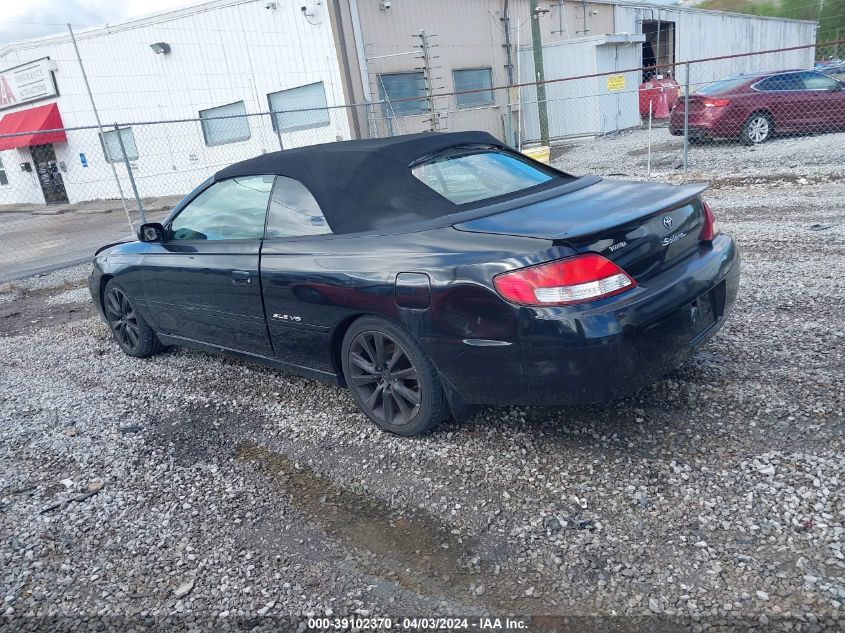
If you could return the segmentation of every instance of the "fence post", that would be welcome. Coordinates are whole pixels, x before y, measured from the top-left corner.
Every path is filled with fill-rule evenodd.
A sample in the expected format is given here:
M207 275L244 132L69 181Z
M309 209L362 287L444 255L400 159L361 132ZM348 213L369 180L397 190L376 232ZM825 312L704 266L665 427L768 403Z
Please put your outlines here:
M142 224L146 223L145 213L137 188L132 169L127 155L118 124L114 123L114 130L118 140L123 158L124 164L126 168L137 206Z
M532 22L532 42L534 66L537 99L539 124L541 140L541 145L550 145L548 109L544 70L544 64L542 44L541 27L539 21L540 14L538 12L537 0L530 0L530 18Z
M648 132L648 147L647 170L647 176L650 177L651 175L651 166L652 144L652 129L653 107L653 100L649 99L649 109Z
M73 30L71 24L67 22L67 26L87 93L97 125L104 154L106 150L104 129L102 125L96 105L79 51ZM130 233L134 238L135 232L126 202L121 184L113 161L107 160L110 166L125 213L130 230Z
M685 68L685 82L684 105L684 142L683 165L684 171L686 171L688 166L689 131L689 102L690 80L690 63L686 61Z

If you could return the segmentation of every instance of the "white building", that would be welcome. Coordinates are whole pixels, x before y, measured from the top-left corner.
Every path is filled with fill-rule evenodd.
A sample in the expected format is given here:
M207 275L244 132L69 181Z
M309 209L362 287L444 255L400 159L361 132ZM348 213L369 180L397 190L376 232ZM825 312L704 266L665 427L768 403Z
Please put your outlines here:
M314 1L216 0L204 4L119 24L84 30L75 34L101 122L105 129L105 152L96 128L66 132L66 138L44 143L46 137L0 137L0 202L63 202L118 197L109 158L114 160L125 194L132 195L113 123L124 125L121 133L141 195L185 193L223 165L281 147L351 138L348 117L343 108L279 116L275 124L268 115L148 126L141 123L267 112L273 110L344 105L341 71L326 4ZM0 134L34 127L54 127L57 120L66 128L97 125L69 33L12 44L0 50Z

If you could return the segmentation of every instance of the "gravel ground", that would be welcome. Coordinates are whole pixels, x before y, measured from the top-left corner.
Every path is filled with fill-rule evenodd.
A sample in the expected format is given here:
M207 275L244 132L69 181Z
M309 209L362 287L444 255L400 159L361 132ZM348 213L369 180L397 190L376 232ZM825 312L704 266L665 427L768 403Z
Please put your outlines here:
M835 182L845 179L845 133L834 133L811 136L782 137L758 146L748 146L732 141L689 146L688 173L683 173L683 138L671 136L664 126L652 130L651 178L672 181L688 180L725 181L730 184L731 179L752 182L755 178L765 182L784 180L795 181L803 178L812 182ZM648 130L633 129L599 139L578 139L554 147L553 154L559 167L577 174L594 173L605 176L613 175L645 179L648 173Z
M845 291L841 282L845 236L845 187L821 170L806 185L790 178L751 180L726 172L709 194L722 228L738 238L744 259L741 292L734 315L720 334L689 362L632 398L606 405L563 409L489 408L464 424L448 423L426 438L411 441L382 434L365 421L346 392L308 380L193 351L173 350L145 362L122 355L83 298L84 269L66 271L0 289L0 295L23 292L53 309L72 305L92 315L63 324L43 319L0 335L0 567L1 629L35 627L39 616L64 615L123 623L168 617L171 624L211 628L296 625L307 615L535 614L581 616L577 630L630 630L634 616L660 617L670 628L815 631L845 628L845 380ZM563 625L552 618L534 618L536 630ZM810 230L814 223L834 224L826 230Z

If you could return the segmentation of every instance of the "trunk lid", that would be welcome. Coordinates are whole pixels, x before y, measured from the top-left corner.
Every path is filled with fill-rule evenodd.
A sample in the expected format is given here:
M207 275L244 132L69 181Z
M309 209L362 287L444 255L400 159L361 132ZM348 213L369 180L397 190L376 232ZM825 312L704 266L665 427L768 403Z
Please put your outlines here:
M696 113L705 109L704 101L707 97L693 94L689 96L689 109L690 113ZM678 97L674 104L674 108L681 113L684 112L685 101L683 97Z
M678 186L655 183L602 180L592 186L552 199L453 225L458 230L549 239L570 246L580 252L597 252L610 259L638 281L649 278L699 247L699 234L704 222L703 205L699 195L707 186L702 184Z

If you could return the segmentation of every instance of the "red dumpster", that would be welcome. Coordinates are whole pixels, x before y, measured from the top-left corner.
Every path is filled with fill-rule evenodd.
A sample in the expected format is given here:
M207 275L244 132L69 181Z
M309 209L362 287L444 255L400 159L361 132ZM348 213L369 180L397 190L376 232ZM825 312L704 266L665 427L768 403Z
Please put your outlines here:
M679 96L679 85L674 79L658 76L643 83L639 88L639 110L641 117L647 118L649 113L649 104L651 103L653 119L669 119L671 106Z

